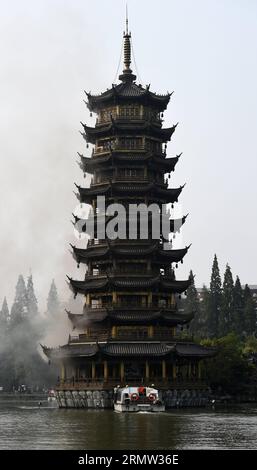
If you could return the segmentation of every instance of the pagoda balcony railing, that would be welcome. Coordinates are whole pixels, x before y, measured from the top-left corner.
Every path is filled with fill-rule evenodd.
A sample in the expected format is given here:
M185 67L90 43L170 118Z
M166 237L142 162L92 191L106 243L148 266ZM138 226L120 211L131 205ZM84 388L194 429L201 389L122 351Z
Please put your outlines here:
M189 378L177 377L172 379L164 378L161 376L157 376L151 377L147 379L143 377L137 378L128 375L124 377L124 381L129 380L129 382L134 384L137 383L141 383L146 381L149 384L156 384L156 382L166 382L167 380L178 383L189 384L193 382L196 383L205 383L203 380L193 376ZM64 379L58 381L58 384L65 383L69 384L76 383L98 382L99 383L105 381L107 381L111 383L115 383L119 384L121 380L119 376L115 377L109 377L105 380L104 377L98 377L93 379L91 378L81 377L79 378L71 377Z
M157 277L159 273L157 272L152 271L148 273L134 270L133 272L125 272L120 270L114 269L116 270L108 270L103 273L96 272L93 274L86 274L85 279L86 281L91 280L95 280L96 278L100 280L102 280L106 279L107 275L109 276L116 275L120 275L121 277L125 277L128 275L133 278L134 276L139 277L139 276L147 280L147 279L151 279L153 277ZM165 276L162 277L165 278Z
M151 303L146 305L139 302L105 302L107 303L97 304L93 304L89 306L86 306L87 309L97 310L110 309L114 310L117 309L134 309L147 310L145 311L152 310L165 309L172 310L176 310L176 304L170 305L159 304Z
M103 118L97 118L96 121L96 126L102 126L100 125L111 123L113 117L115 120L115 122L119 122L124 123L124 122L135 123L140 123L147 120L147 121L152 117L145 113L136 115L127 115L119 114L120 113L110 116ZM154 117L156 118L152 118L153 125L154 124L159 125L160 127L164 120L159 117Z
M165 280L169 281L172 277L172 273L168 275L160 274L159 271L154 272L156 271L153 270L149 271L150 272L134 269L132 270L134 271L127 270L129 271L125 271L121 269L116 268L114 269L110 269L103 272L96 272L92 274L86 274L85 279L87 281L96 280L94 279L101 280L105 280L107 276L112 277L122 277L120 278L128 277L132 279L137 278L142 278L142 280L148 280L153 278L157 278L159 275Z
M157 240L153 240L149 239L150 240L144 239L116 239L114 244L125 245L129 246L136 245L149 245L149 246L156 242L157 242ZM108 244L106 239L99 240L101 239L90 239L89 238L87 247L94 246L106 246L110 244L111 246L112 242L111 240L110 239ZM159 246L162 246L161 242Z
M117 175L115 176L111 176L109 177L107 176L92 182L93 186L101 185L105 183L126 182L135 182L152 183L156 183L163 186L164 187L168 188L168 183L162 179L157 179L154 177L145 176L139 175Z
M149 245L149 246L156 243L158 241L154 239L153 240L139 239L116 239L114 244L125 245L130 245L128 246L137 245ZM106 246L113 243L110 239L108 244L106 239L100 240L102 239L90 239L89 238L87 247L96 246ZM163 245L160 240L159 245L161 249ZM170 248L172 248L172 243L170 243Z
M131 267L129 267L126 271L122 268L117 268L105 270L102 273L98 272L93 273L95 274L90 274L90 276L105 276L107 273L109 276L113 275L124 276L128 275L131 277L135 276L139 276L144 278L148 276L155 277L159 276L159 271L154 272L153 270L152 270L148 272L144 269L139 269Z
M97 332L93 332L88 334L82 334L78 336L69 335L69 342L78 344L80 343L94 341L125 341L123 340L132 341L161 341L184 342L193 341L193 335L188 335L184 338L177 335L173 335L173 333L168 331L159 332L155 332L151 335L148 334L148 332L140 331L139 329L135 331L118 331L114 336L110 330L102 330L102 329Z
M186 389L197 389L202 388L203 390L207 388L206 381L203 380L196 377L188 378L173 378L169 377L165 378L158 376L147 378L142 377L140 378L125 376L122 381L119 376L107 378L101 377L93 378L81 378L71 377L58 380L56 387L56 391L69 390L78 390L97 389L101 390L105 386L109 389L114 389L117 385L124 386L128 384L136 386L154 386L157 388Z
M150 152L155 155L158 156L162 157L166 157L166 151L165 149L159 150L150 149L148 148L144 145L136 145L133 147L127 147L121 146L117 144L112 143L111 149L117 151L115 152L125 153L132 152L130 153ZM101 155L106 155L110 153L110 148L108 147L95 147L92 152L92 157Z

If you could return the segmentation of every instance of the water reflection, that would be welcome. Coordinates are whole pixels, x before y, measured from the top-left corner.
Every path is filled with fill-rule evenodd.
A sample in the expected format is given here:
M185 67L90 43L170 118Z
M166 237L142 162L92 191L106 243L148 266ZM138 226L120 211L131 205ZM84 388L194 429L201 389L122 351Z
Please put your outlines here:
M7 449L140 449L234 449L239 448L248 449L257 447L257 406L242 406L235 409L221 410L204 409L200 410L173 410L169 412L157 414L120 414L112 411L80 410L60 410L49 406L44 401L39 409L37 402L6 401L0 400L0 449Z

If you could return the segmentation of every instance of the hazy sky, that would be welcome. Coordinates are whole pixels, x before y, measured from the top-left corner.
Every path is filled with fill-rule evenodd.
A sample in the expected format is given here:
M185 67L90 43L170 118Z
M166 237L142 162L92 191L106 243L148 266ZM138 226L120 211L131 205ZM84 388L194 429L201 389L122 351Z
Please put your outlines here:
M94 121L83 102L84 91L101 92L111 85L115 76L120 54L124 24L125 0L0 0L0 152L1 222L0 303L5 294L11 302L18 274L22 272L26 277L32 269L37 294L43 309L51 278L55 278L60 291L65 298L70 295L65 282L66 273L82 278L82 269L78 270L69 252L68 242L74 240L70 218L77 201L73 193L73 183L84 184L83 176L76 163L76 151L89 154L79 133L81 121L94 125ZM192 268L196 275L196 284L208 283L213 255L216 251L222 271L227 261L235 274L239 274L242 282L257 283L256 217L257 175L257 0L128 0L129 18L137 66L142 84L151 83L151 90L161 93L175 90L165 117L165 127L180 121L168 149L169 156L184 151L173 178L174 186L187 183L180 199L185 213L191 213L183 230L184 243L193 245L177 275L182 278Z

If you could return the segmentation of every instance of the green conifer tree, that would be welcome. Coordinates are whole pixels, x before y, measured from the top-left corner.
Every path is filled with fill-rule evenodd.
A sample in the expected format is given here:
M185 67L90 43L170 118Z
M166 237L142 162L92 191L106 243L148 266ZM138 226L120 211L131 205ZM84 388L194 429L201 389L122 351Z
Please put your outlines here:
M248 285L246 283L244 290L244 329L247 336L251 335L255 333L256 331L256 313L255 304L252 293Z
M189 288L187 290L187 296L185 302L185 313L189 314L194 313L194 317L190 324L189 329L192 334L197 336L201 336L201 325L200 320L201 322L200 313L200 308L198 294L197 290L195 286L194 277L192 270L191 269L189 276L190 281L191 279L191 284Z
M215 253L212 269L211 277L209 298L207 316L207 324L208 336L212 337L216 337L218 334L219 323L221 307L221 300L222 296L221 281L220 273L216 254Z
M229 265L227 263L224 277L222 295L221 312L219 324L219 336L223 337L224 336L231 332L233 328L232 324L232 320L234 308L234 285L232 273Z
M203 285L203 289L201 297L200 306L200 325L201 337L205 338L210 336L209 331L208 325L208 321L210 309L210 292L206 285Z
M234 287L233 298L233 308L231 322L232 329L238 336L242 336L244 329L244 303L243 290L240 281L239 277L237 275Z
M20 275L16 286L16 290L14 302L11 309L11 318L10 316L11 327L12 327L20 323L28 316L27 297L27 292L25 283L24 279L22 275Z
M58 296L58 294L55 282L53 279L50 288L50 289L47 300L47 313L51 316L56 315L58 312L60 308L60 304Z
M33 281L32 275L31 274L28 278L27 283L27 302L28 314L30 318L36 316L38 313L38 304L37 299L35 295Z
M8 329L9 322L10 318L8 305L7 302L6 297L5 297L3 302L1 311L0 312L0 335L5 335Z

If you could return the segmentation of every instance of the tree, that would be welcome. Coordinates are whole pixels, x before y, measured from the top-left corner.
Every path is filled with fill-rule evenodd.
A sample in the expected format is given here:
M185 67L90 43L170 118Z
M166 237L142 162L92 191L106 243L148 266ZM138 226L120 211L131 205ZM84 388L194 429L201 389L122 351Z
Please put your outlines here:
M247 335L251 335L255 333L256 331L256 315L255 304L253 298L252 293L248 285L246 283L244 291L244 330Z
M10 319L8 305L5 297L4 299L2 309L0 313L0 375L1 381L0 385L5 388L3 390L9 390L11 385L12 377L12 365L10 355L10 340L9 321Z
M54 281L53 279L51 285L50 290L48 295L47 304L47 312L52 316L59 312L60 305L57 289Z
M210 292L207 286L203 285L202 298L201 302L200 303L200 324L201 328L200 329L201 333L201 337L209 337L208 321L210 309Z
M234 287L233 296L233 309L231 319L231 326L233 331L241 337L244 331L244 301L243 292L240 281L239 277L237 275Z
M231 270L229 265L227 263L224 277L222 293L222 297L221 312L219 326L219 335L224 336L232 331L232 314L234 307L234 284Z
M200 331L201 327L200 320L200 308L198 295L197 290L195 286L194 277L192 270L191 269L189 276L190 281L191 279L191 284L189 288L187 290L187 295L185 303L185 313L189 314L194 313L194 317L190 324L190 332L198 336L201 336Z
M7 331L9 323L9 318L10 318L8 305L7 302L6 298L5 296L2 306L2 308L0 312L0 334L5 335Z
M17 324L21 323L23 319L24 319L28 316L27 297L27 292L25 283L24 279L22 275L20 275L16 286L16 290L14 302L11 309L11 326L17 325Z
M35 295L33 281L32 275L31 274L28 278L27 283L27 302L28 314L30 318L37 316L38 312L38 304L37 299Z
M207 346L213 346L217 348L217 354L212 358L204 362L204 367L207 380L213 390L223 393L225 392L234 395L242 391L252 375L252 369L248 361L243 355L243 345L237 335L231 333L228 335L218 339L210 340L206 340L201 343Z
M221 285L221 280L218 262L216 254L215 253L213 263L211 276L210 287L209 302L207 314L207 321L208 335L211 337L216 337L218 334L218 330L220 317L221 303L222 294Z

